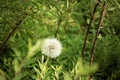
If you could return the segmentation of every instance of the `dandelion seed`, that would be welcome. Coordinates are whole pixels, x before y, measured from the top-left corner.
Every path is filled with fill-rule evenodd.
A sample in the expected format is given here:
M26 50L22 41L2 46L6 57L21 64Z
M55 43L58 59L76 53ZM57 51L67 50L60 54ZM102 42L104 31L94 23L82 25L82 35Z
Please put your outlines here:
M60 42L56 39L54 38L50 38L52 39L45 39L43 44L42 47L42 54L44 54L52 58L55 58L59 56L61 52L62 46Z

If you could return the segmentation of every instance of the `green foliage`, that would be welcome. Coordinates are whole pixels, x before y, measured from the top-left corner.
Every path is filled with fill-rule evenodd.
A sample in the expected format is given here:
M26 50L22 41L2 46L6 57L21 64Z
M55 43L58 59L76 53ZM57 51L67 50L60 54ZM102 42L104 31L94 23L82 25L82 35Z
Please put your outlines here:
M34 56L41 53L39 52L41 45L41 44L39 40L35 45L31 46L31 42L29 42L28 51L28 53L24 56L26 57L22 58L21 54L18 50L14 49L15 55L14 59L12 61L12 66L10 66L13 70L14 68L14 73L10 73L14 75L11 76L3 71L1 69L0 75L1 73L1 79L4 80L7 78L5 77L4 73L8 76L10 80L18 80L25 79L25 80L33 78L32 79L40 80L38 79L45 80L51 80L55 79L60 80L58 79L62 80L63 78L67 78L69 77L64 75L69 75L66 73L69 73L71 77L71 79L75 79L75 80L79 78L80 76L85 75L87 76L90 72L94 72L97 68L97 66L95 65L92 66L86 65L83 66L82 61L82 59L79 59L76 64L75 66L76 67L71 70L73 71L66 71L64 67L63 69L62 66L66 67L64 65L53 63L52 65L53 60L56 60L54 59L49 59L47 56L45 60L44 54L43 56L42 54L41 58L39 57L41 56L37 57ZM35 60L33 61L32 62L30 61L34 59L32 58L38 59L40 58L37 62ZM27 69L31 69L33 70L29 71L29 74L27 72ZM33 75L32 76L27 77L27 75L31 74L29 75ZM33 72L35 73L33 74L31 73ZM37 74L35 74L36 71ZM69 68L68 70L70 70ZM52 70L52 74L51 72Z
M119 53L120 42L119 44L120 39L116 36L114 35L113 37L107 36L103 39L103 38L99 41L98 45L103 45L103 48L102 46L98 48L97 47L97 52L96 52L97 54L95 56L96 59L94 60L99 61L100 67L96 75L98 79L108 78L110 80L117 80L119 77L119 75L118 75L120 72L119 73L120 67L119 63L120 59L119 61L120 57L119 58L120 52ZM105 44L100 44L103 43Z
M9 34L10 37L2 52L0 54L0 80L86 80L88 75L91 74L93 75L93 79L98 80L104 80L102 79L111 80L118 80L120 72L120 56L119 58L120 52L119 50L120 46L120 19L119 21L120 15L120 0L100 0L100 3L98 0L8 0L0 1L0 47L2 47ZM42 40L46 38L54 38L56 33L57 32L57 36L56 38L60 40L63 46L62 52L60 56L55 59L48 58L48 57L41 54L41 48ZM89 59L93 40L100 16L101 11L101 7L104 2L107 3L107 11L104 19L102 25L100 33L98 37L98 40L94 58L94 62L98 64L97 65L93 63L93 65L89 67ZM94 5L99 2L99 6L95 14L95 19L90 29L89 35L89 39L87 41L87 46L85 50L85 63L82 63L81 57L81 53L88 24L89 24L92 11L93 11ZM11 33L16 25L17 28L12 35ZM58 28L58 33L57 30Z

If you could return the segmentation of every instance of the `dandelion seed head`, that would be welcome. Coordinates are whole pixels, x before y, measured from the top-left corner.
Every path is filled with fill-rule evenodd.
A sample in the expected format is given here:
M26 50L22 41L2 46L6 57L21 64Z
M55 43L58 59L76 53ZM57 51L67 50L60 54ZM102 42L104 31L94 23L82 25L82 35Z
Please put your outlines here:
M49 39L51 38L47 39L45 39L42 46L42 54L44 54L52 58L55 58L59 56L61 52L62 48L62 46L60 42L56 39L54 38Z

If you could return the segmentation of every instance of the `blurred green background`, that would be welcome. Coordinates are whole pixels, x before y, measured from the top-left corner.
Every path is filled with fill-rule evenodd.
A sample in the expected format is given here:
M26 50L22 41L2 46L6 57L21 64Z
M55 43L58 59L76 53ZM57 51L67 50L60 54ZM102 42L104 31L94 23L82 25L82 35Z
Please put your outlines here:
M120 0L1 0L0 3L0 47L2 48L5 41L9 35L11 35L5 46L3 50L0 54L0 80L87 80L88 73L91 73L93 80L119 80L120 75L120 17ZM33 49L34 45L38 45L37 40L41 41L47 38L57 38L61 43L63 47L61 55L55 59L48 58L48 57L41 54L40 48L38 48L33 51L34 55L28 59L26 57L29 53L30 49ZM101 28L98 38L95 53L93 64L94 62L95 64L92 69L88 70L89 64L90 53L93 45L93 41L100 17L101 12L102 10L102 6L104 2L107 4L107 9ZM99 3L97 10L95 13L94 20L90 29L89 34L85 51L85 62L86 63L82 64L81 59L81 54L85 36L91 17L95 4ZM15 32L11 34L11 33L16 26ZM40 50L36 52L37 49ZM98 68L95 66L98 65Z

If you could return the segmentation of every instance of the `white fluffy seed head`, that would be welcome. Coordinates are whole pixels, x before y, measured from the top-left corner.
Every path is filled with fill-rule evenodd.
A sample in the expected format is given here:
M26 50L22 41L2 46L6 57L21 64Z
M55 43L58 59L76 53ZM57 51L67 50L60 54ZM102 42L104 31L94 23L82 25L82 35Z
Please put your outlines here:
M59 56L61 52L62 48L62 45L61 44L57 39L53 38L47 38L49 39L45 39L42 46L42 54L44 54L52 58L55 58Z

